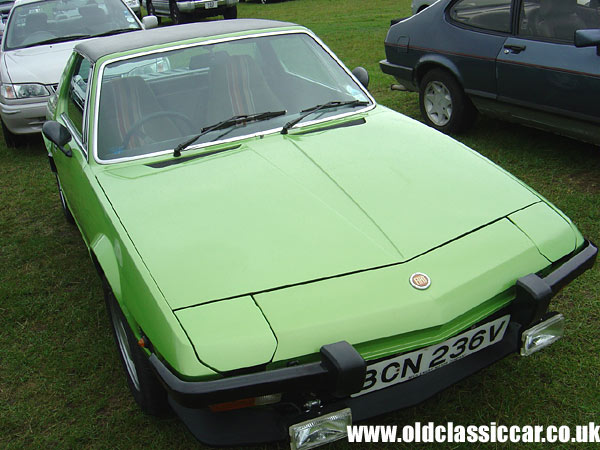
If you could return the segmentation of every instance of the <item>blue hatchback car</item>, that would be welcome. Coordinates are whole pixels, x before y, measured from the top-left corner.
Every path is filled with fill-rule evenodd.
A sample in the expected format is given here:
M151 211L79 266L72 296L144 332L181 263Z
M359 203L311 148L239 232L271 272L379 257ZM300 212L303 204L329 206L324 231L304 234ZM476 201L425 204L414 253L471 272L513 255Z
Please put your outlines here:
M551 131L600 145L600 0L440 0L416 15L401 21L390 28L385 41L386 59L379 63L383 72L395 76L402 89L419 92L420 106L423 117L429 125L443 132L460 132L472 123L477 111L526 125Z

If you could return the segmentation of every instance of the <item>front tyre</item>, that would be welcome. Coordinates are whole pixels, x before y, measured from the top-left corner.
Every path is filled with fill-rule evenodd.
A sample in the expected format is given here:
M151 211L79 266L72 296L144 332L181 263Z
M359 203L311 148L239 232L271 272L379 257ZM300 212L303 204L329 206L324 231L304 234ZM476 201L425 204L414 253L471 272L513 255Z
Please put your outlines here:
M186 16L180 11L176 1L172 0L171 0L169 4L170 8L170 17L173 24L179 24L186 23Z
M237 17L237 6L233 6L231 7L227 7L224 12L223 17L224 15L224 19L236 19Z
M166 416L170 410L167 400L167 393L156 377L146 356L138 345L137 340L133 334L125 317L107 282L104 280L105 299L114 337L122 364L125 370L129 388L136 402L145 413L155 416Z
M428 125L444 133L452 133L464 131L472 124L476 115L476 109L454 76L445 70L441 69L433 69L425 74L420 83L420 92L419 99L421 114Z
M0 119L1 126L4 139L7 148L17 148L21 146L23 140L22 136L12 133L5 124L3 120Z

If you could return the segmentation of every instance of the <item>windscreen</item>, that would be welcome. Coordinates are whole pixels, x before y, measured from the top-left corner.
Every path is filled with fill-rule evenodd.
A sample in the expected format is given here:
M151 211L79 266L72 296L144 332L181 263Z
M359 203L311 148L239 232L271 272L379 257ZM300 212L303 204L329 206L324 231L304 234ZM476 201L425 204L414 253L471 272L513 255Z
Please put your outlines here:
M300 116L307 109L333 101L346 102L357 101L369 103L369 98L334 58L317 42L306 33L293 33L238 39L149 54L108 64L102 73L97 130L97 156L104 161L151 154L175 148L180 143L220 122L236 116L276 112L280 113L216 129L198 138L198 143L212 142L275 129ZM365 103L357 105L347 105L319 110L304 120L316 120L354 111L365 107Z
M45 0L47 1L19 5L14 8L8 24L6 25L4 46L5 50L11 50L101 35L116 30L136 30L141 28L131 13L120 0Z

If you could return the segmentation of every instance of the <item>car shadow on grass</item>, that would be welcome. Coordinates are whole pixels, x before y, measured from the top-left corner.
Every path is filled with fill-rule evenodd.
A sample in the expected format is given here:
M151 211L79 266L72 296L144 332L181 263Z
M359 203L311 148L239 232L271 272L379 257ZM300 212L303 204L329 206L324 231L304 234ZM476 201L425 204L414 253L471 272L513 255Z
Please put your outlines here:
M7 155L22 158L37 158L41 155L47 153L41 134L40 132L35 134L25 135L19 136L19 141L17 147L7 147L3 138L3 135L0 143L0 150L4 152Z

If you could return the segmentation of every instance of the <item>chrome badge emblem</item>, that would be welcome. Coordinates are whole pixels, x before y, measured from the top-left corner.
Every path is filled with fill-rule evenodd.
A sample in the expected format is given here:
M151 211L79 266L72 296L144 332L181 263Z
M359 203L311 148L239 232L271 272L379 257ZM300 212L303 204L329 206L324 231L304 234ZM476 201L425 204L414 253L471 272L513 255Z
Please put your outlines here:
M409 280L411 285L415 288L418 289L422 290L426 289L430 286L431 282L430 278L426 275L427 274L417 272L411 275Z

